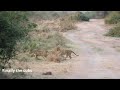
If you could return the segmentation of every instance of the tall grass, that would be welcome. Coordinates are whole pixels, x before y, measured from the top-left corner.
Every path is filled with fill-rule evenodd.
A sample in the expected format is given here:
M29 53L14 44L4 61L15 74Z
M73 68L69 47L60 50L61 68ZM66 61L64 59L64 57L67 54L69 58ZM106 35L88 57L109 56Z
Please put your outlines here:
M116 37L120 37L120 23L118 23L114 28L110 29L108 33L104 35L109 36Z
M105 19L105 23L108 24L118 24L116 23L120 22L120 13L118 11L114 11L110 13Z
M45 19L48 19L42 22L43 23L38 23L38 28L35 30L29 33L29 37L27 38L25 39L27 40L20 41L22 42L18 44L17 48L19 48L20 52L27 52L31 51L35 49L45 49L47 50L52 48L56 46L56 44L58 44L64 47L66 47L66 39L59 33L58 32L59 31L63 31L61 32L76 29L75 24L75 23L83 19L83 18L81 19L81 17L85 14L83 14L79 12L69 14L65 12L35 12L37 13L31 12L37 15L34 16L38 15L42 15L46 16L46 14L50 15L49 14L53 15L51 16L50 17L54 16L53 17L57 15L56 13L62 14L61 13L64 15L59 15L60 17L49 25L48 22L49 24L48 18ZM56 26L58 25L60 27L57 30L57 32L53 30L55 29L52 29ZM51 26L53 27L48 27ZM65 16L66 15L68 16ZM56 24L57 22L57 25Z
M109 31L106 35L106 36L119 37L120 37L120 12L118 11L112 11L105 19L105 23L108 24L114 24L112 25L116 26L109 30Z
M71 30L77 28L75 26L75 22L72 20L67 19L67 20L64 19L60 21L60 31L63 31L61 32Z
M20 53L25 53L33 51L36 49L50 50L54 48L55 47L57 46L55 45L59 45L63 47L68 47L67 44L68 42L66 38L62 36L61 32L58 31L60 31L65 32L63 31L74 30L76 29L75 24L76 23L80 21L80 17L81 13L77 12L78 13L67 14L69 13L62 12L60 12L65 14L63 15L59 15L60 17L54 20L53 20L49 20L49 19L44 16L46 16L45 12L37 12L35 16L33 14L33 17L37 18L36 17L37 14L38 16L38 18L40 14L41 15L45 15L43 16L47 19L41 20L39 22L39 18L35 22L36 23L38 24L36 30L34 30L30 32L29 33L27 38L23 40L19 43L18 44L16 48L17 48ZM52 16L55 17L56 17L57 14L56 13L48 12L46 13L52 13L52 15L51 17L50 15L50 19L52 19Z
M36 33L36 38L34 38L30 37L33 39L27 39L27 40L20 43L17 48L21 51L19 52L26 52L33 51L35 49L42 49L47 50L51 49L57 45L59 44L60 45L64 47L66 46L66 41L67 41L60 33L56 32L52 33L54 32L50 32L46 34L49 34L49 37L47 38L43 37L39 37Z

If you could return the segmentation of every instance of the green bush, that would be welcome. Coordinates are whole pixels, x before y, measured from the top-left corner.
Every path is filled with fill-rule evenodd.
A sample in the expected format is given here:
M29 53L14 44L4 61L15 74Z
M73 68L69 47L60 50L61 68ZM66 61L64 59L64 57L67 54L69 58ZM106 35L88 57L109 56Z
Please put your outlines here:
M80 20L83 21L89 21L90 18L85 14L82 14L81 12L80 16Z
M105 23L108 24L118 24L116 23L120 22L120 13L117 11L113 11L115 12L111 12L105 19Z
M32 38L32 35L31 38L26 38L28 39L24 40L19 44L18 44L16 48L20 49L17 51L24 52L30 52L36 49L43 49L48 50L55 47L57 43L58 44L62 46L65 46L67 40L59 33L57 32L52 33L54 32L48 32L50 33L45 33L49 35L49 38L44 38L43 36L39 36L36 34L35 38Z
M4 11L0 12L0 58L4 64L8 62L10 58L11 59L14 55L15 57L15 50L16 52L15 47L17 42L23 39L27 36L28 32L32 30L35 26L36 28L36 25L32 23L32 25L29 21L27 17L25 12L15 11Z
M79 12L75 12L77 13L72 14L70 18L71 20L80 21L89 21L90 18L87 16L87 14Z
M85 12L85 14L88 18L93 19L95 18L96 14L96 12L94 11L90 11L92 12Z
M110 29L110 30L106 35L106 36L119 37L120 37L120 23L118 23L114 28Z
M115 24L115 28L114 26L111 30L110 28L110 31L105 35L115 37L120 37L120 12L118 11L113 11L109 13L109 14L105 19L105 23L108 24Z

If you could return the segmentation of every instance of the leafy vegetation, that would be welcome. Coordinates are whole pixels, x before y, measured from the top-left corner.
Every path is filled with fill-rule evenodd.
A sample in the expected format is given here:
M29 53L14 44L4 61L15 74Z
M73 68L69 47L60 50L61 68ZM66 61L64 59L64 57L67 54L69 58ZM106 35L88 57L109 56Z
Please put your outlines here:
M1 63L3 63L3 68L5 64L14 56L15 56L15 50L16 52L15 47L17 42L23 39L25 38L23 37L26 37L28 32L31 31L35 26L36 28L36 24L30 23L27 17L25 12L9 11L4 11L0 12L0 55Z
M105 35L115 37L120 37L120 12L118 11L112 11L112 13L111 11L107 17L106 16L105 23L108 24L114 24L115 28L114 26L111 30L110 28L109 32Z
M34 56L33 58L32 58L29 52L33 51L37 49L49 50L53 49L57 45L59 45L63 47L68 48L74 47L74 45L68 43L68 40L64 37L62 36L61 32L64 32L70 30L76 30L75 23L83 21L89 21L92 17L92 19L97 18L102 18L109 14L106 18L105 21L107 24L117 24L116 27L111 29L106 35L109 36L120 37L120 25L119 20L120 22L120 17L119 12L107 12L103 11L97 12L99 11L92 12L94 11L88 12L82 12L78 11L74 12L64 11L25 11L27 12L19 11L1 11L0 14L0 69L3 68L8 65L9 60L12 60L10 61L16 60L16 62L27 62L31 60L35 60ZM22 73L15 73L11 75L11 78L15 78L13 79L19 78L23 78L26 76L25 73L21 72ZM18 69L20 64L22 68L24 67L23 63L21 64L17 63L19 64L15 64ZM56 58L58 57L54 54L53 56ZM96 48L97 51L101 51L101 50ZM17 52L17 56L16 54Z
M17 47L17 49L18 47L20 51L21 49L21 52L27 52L32 51L36 49L43 49L48 50L53 48L58 44L62 46L66 47L66 41L67 41L62 35L57 32L55 33L50 32L45 34L50 36L46 38L46 36L39 37L36 33L36 37L32 39L27 39L27 40L20 43Z
M85 13L79 12L77 12L73 14L68 17L70 20L77 21L89 21L90 17Z
M105 19L105 23L108 24L118 24L116 23L120 22L120 13L118 11L114 11L110 13Z
M119 37L120 37L120 23L118 23L114 28L110 29L108 33L107 32L106 36Z
M89 21L90 18L85 14L80 12L76 12L76 13L71 14L61 18L60 21L60 25L61 29L60 27L61 31L65 31L75 29L76 27L75 28L75 23L81 21Z

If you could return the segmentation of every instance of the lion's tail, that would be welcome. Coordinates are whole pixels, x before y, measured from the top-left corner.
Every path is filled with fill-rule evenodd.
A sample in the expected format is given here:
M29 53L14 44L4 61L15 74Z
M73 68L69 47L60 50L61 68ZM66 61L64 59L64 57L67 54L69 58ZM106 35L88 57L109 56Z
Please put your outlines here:
M72 54L73 52L76 56L80 56L79 55L75 54L76 53L72 51Z

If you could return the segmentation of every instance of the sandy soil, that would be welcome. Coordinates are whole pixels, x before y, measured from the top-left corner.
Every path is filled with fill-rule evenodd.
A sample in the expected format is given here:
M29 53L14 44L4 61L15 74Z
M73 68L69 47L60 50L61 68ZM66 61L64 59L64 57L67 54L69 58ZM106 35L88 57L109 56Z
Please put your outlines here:
M44 79L48 79L46 78L53 79L102 79L106 78L105 79L109 78L114 79L120 78L120 53L117 47L119 47L120 40L119 38L107 37L103 35L108 31L107 27L105 27L104 20L100 19L98 20L92 20L89 22L83 22L76 24L77 28L76 30L72 30L64 33L63 34L65 37L73 42L73 46L75 47L74 51L78 54L80 55L78 56L73 56L73 58L71 60L69 59L60 63L49 62L45 61L30 62L26 63L28 67L29 67L32 69L33 73L30 73L31 77L28 78ZM52 72L52 75L42 75L43 72L48 72L48 71Z
M103 20L92 20L89 22L85 22L77 24L78 30L74 31L72 31L65 33L66 38L68 38L72 41L77 45L78 45L79 54L80 56L76 58L76 61L74 65L73 72L74 73L67 77L72 78L115 78L120 78L120 62L119 64L120 56L120 52L119 52L114 48L120 46L116 46L120 43L120 39L119 38L107 37L103 35L107 32L108 32L107 27L106 28Z

